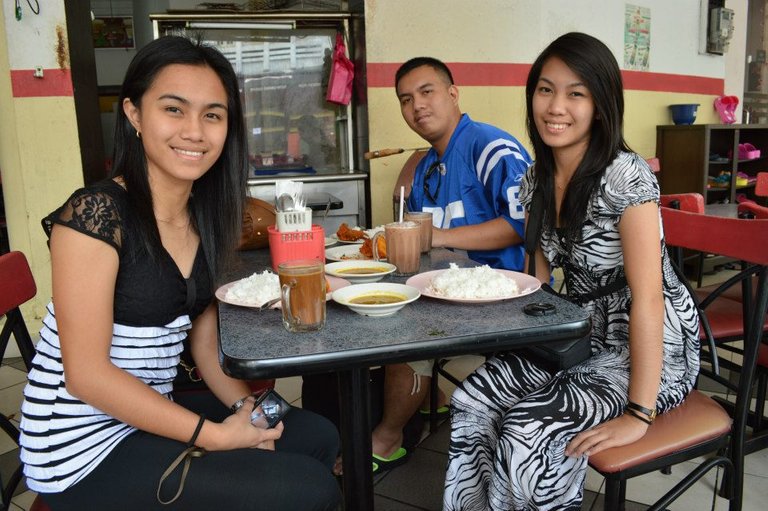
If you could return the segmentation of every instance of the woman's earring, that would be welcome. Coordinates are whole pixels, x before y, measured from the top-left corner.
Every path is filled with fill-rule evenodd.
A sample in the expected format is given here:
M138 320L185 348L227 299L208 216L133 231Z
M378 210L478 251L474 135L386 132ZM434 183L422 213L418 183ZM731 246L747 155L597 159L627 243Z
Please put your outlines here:
M139 139L141 139L141 134L137 129L136 131L136 137Z

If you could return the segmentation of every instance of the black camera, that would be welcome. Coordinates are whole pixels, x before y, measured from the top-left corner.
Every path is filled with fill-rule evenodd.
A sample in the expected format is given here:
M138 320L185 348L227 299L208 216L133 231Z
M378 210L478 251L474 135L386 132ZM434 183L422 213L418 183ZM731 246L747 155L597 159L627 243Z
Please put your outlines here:
M272 428L280 422L291 407L275 390L271 389L260 396L255 403L251 416L251 422L253 426L266 429Z

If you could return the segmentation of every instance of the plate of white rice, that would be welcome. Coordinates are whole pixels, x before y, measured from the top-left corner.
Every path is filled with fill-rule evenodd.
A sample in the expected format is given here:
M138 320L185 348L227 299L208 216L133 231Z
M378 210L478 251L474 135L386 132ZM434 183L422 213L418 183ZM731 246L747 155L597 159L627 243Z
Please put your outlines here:
M499 301L518 297L533 293L540 288L541 284L539 280L527 274L507 270L493 269L486 265L470 268L460 268L452 262L448 269L431 271L418 274L411 277L407 280L406 284L417 288L424 296L451 301L465 303L485 303Z
M270 300L278 298L280 294L280 285L278 275L268 270L259 273L255 273L248 277L232 282L223 285L216 290L215 295L221 302L244 307L260 307ZM349 281L342 278L325 275L330 289L325 298L330 299L331 293L337 289L350 285ZM272 308L280 308L279 302Z

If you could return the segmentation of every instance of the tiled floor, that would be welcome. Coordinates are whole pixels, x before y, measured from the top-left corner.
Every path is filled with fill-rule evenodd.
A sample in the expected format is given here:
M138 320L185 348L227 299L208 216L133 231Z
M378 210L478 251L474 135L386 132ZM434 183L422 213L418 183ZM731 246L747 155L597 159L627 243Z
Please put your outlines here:
M375 481L375 506L377 511L441 510L442 489L450 429L448 423L443 423L435 434L426 436L407 464L377 477ZM768 450L747 456L744 492L744 511L755 511L765 508L765 503L768 499ZM16 360L0 368L0 411L7 415L14 414L13 421L17 421L26 374L20 361ZM662 494L678 480L683 471L678 466L670 476L656 473L633 479L628 486L628 499L637 502L647 502ZM688 511L710 509L713 495L713 477L708 477L706 481L699 483L676 502L670 509L679 509ZM4 434L0 434L0 470L4 479L18 462L18 451L15 446ZM601 477L590 469L586 484L587 491L582 509L602 510L602 501L598 494L603 482ZM301 382L298 377L278 380L277 389L284 397L295 405L300 405L300 394ZM483 360L478 357L466 357L449 362L448 369L455 375L462 376L467 374ZM11 511L29 510L34 498L34 494L21 487L12 501ZM718 498L715 509L727 510L727 502ZM441 379L441 386L448 393L454 389L447 381ZM646 505L628 506L628 511L646 509ZM681 466L687 471L696 466L691 463Z
M450 427L445 422L434 435L426 435L407 464L377 477L374 482L376 511L420 511L441 509L443 483ZM628 483L627 498L634 502L628 503L627 511L647 509L645 504L656 499L670 488L686 473L696 466L693 462L675 467L671 475L655 473L633 479ZM744 511L764 510L768 495L768 449L747 457L744 490ZM0 411L17 423L26 375L21 359L14 359L0 367ZM714 474L710 475L686 492L670 509L690 511L713 509ZM587 476L585 497L582 510L602 510L602 477L590 469ZM18 449L4 434L0 433L0 471L5 481L8 473L18 464ZM277 381L277 390L297 407L301 404L301 378L288 378ZM483 361L481 357L464 357L449 362L448 371L462 378ZM11 504L11 511L28 510L36 496L22 484ZM714 504L716 510L727 510L727 501L716 497ZM453 385L441 379L441 387L448 393L453 392Z
M448 423L443 423L435 434L427 435L406 464L374 479L375 505L376 511L429 511L441 509L443 485L450 428ZM627 511L641 510L672 487L684 475L695 467L696 463L686 463L675 467L671 475L655 473L633 479L628 483L627 498L633 502L627 504ZM744 511L755 511L765 508L765 503L768 499L768 450L747 456L744 492ZM690 489L671 506L670 510L700 511L712 508L714 474ZM586 491L582 510L603 510L602 494L603 477L589 468L586 484ZM300 403L300 378L279 380L277 388L282 395L296 404ZM453 375L462 376L467 374L483 360L478 357L467 357L449 362L447 368ZM715 510L727 510L727 501L717 497ZM454 386L442 379L440 386L447 392L452 392Z

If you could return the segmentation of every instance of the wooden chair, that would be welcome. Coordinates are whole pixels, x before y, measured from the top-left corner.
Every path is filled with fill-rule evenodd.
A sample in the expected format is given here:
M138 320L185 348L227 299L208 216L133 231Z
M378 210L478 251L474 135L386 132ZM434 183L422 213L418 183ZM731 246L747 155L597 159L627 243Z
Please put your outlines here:
M399 174L393 189L393 218L396 222L399 216L400 190L402 186L404 190L404 194L406 201L410 194L412 187L416 168L420 162L427 153L427 151L414 151L405 162Z
M722 495L729 498L731 511L741 509L747 420L763 324L768 306L768 252L764 248L768 243L768 221L709 217L702 214L662 207L662 214L666 243L670 246L723 255L748 262L758 275L756 296L745 322L743 360L735 385L736 393L735 409L731 418L720 404L697 390L693 391L679 407L660 416L651 426L643 438L629 445L606 450L590 457L589 464L606 478L606 509L619 510L624 508L627 479L661 469L711 453L718 453L704 461L648 509L663 509L714 467L721 466L725 469L725 490ZM702 351L702 356L708 359L709 367L702 369L702 374L723 379L719 374L718 350L711 332L706 332L707 349ZM700 316L705 323L708 314L705 310L700 310ZM752 273L745 271L742 280Z
M13 251L0 256L0 316L5 317L5 323L0 334L0 361L4 357L9 341L13 336L28 372L31 368L35 349L19 307L35 296L37 290L34 279L24 254L17 251ZM0 510L9 509L11 499L22 478L22 466L18 465L5 484L0 478ZM20 433L17 427L4 415L0 414L0 429L18 445ZM33 503L31 509L41 511L48 508L38 496Z

